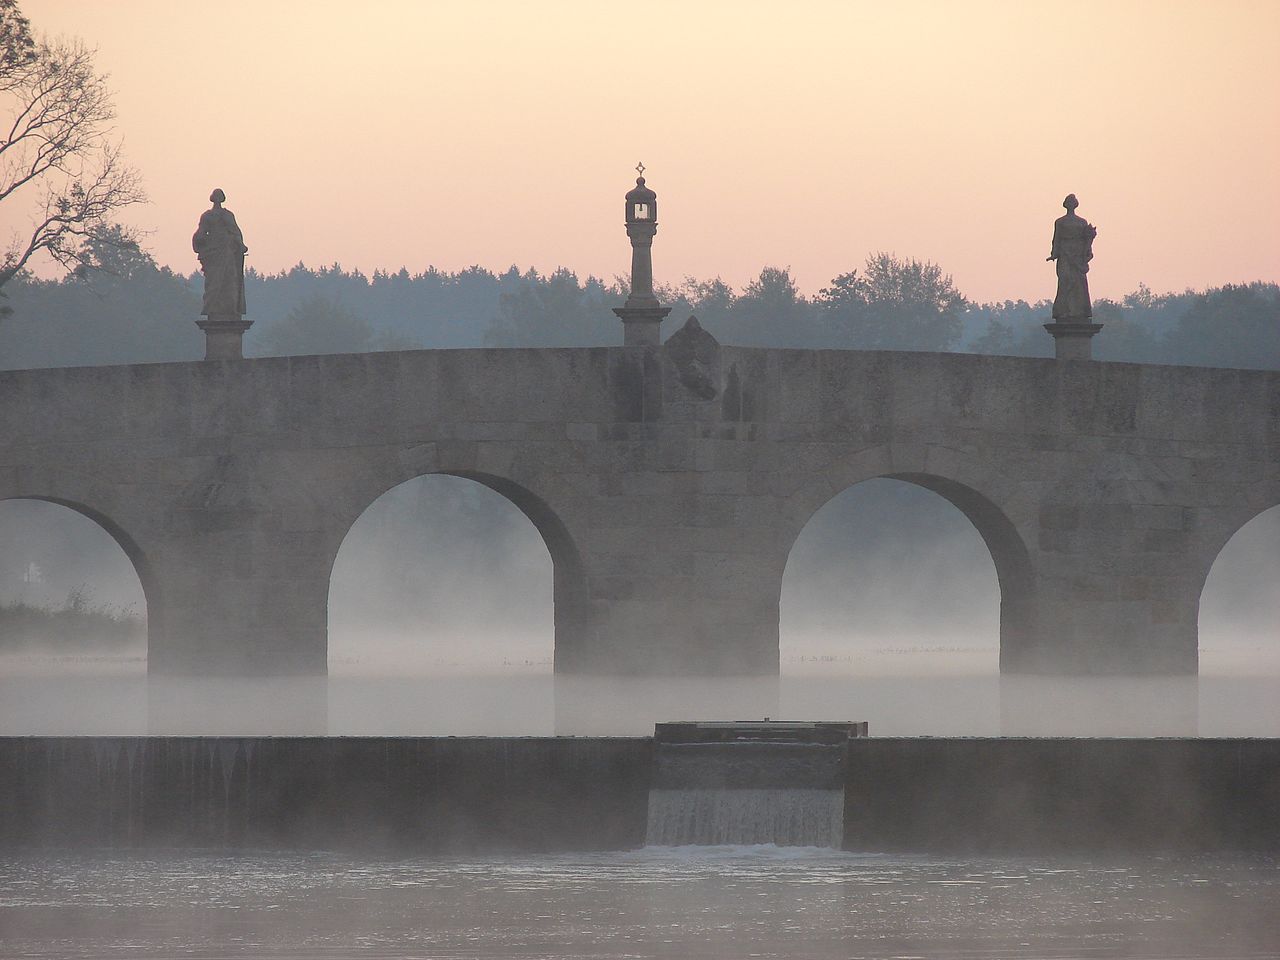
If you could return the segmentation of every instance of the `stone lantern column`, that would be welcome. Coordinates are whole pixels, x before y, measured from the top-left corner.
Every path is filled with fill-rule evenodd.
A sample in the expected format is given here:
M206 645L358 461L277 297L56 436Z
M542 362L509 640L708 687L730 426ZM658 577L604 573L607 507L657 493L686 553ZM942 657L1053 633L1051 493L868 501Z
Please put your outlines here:
M243 336L254 322L235 315L214 315L205 319L197 320L196 324L206 334L206 360L232 360L243 359Z
M635 188L626 194L626 230L632 246L631 291L624 306L613 310L624 324L624 346L660 346L660 324L670 311L668 307L662 307L654 294L651 255L652 242L657 229L656 208L656 193L647 187L643 175L637 177ZM636 168L642 175L644 166L640 163Z

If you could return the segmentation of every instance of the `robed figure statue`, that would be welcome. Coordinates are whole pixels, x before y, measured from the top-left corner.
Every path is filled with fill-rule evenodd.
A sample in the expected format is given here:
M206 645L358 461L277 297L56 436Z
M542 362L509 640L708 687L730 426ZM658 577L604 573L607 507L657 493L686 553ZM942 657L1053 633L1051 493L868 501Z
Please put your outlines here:
M223 190L215 189L209 197L214 206L201 215L197 229L192 239L192 246L198 257L204 276L204 293L201 313L210 318L240 319L246 312L244 285L244 261L247 251L241 231L232 212L222 207L225 197Z
M1058 323L1091 323L1092 314L1087 275L1092 257L1092 244L1097 233L1096 228L1075 213L1079 200L1071 193L1062 202L1068 213L1055 221L1051 252L1047 260L1056 261L1058 284L1052 311L1052 319Z

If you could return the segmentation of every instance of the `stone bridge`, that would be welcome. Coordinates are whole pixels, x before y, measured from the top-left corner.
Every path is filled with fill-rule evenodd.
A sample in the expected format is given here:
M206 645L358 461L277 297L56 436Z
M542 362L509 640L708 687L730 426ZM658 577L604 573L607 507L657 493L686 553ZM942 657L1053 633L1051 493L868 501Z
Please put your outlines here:
M379 495L407 479L436 472L474 479L507 497L537 525L554 561L556 671L644 674L774 674L778 669L779 594L789 551L806 521L833 495L868 478L891 477L932 489L963 511L983 537L995 562L1001 593L1001 666L1006 672L1195 673L1199 595L1213 559L1237 528L1280 500L1280 373L953 354L752 349L721 346L694 325L658 347L422 351L0 372L0 498L34 498L68 505L108 529L132 559L146 593L151 671L235 675L326 672L329 572L348 528Z

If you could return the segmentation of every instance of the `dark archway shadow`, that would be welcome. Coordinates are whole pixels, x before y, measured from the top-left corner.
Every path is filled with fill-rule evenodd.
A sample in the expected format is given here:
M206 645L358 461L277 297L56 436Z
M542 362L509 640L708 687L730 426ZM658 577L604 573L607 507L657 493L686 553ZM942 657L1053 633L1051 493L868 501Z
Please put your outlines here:
M962 483L936 476L918 473L888 474L889 479L906 481L937 493L960 510L978 532L987 547L994 565L1000 589L1000 621L999 634L1000 666L1002 671L1017 666L1019 652L1029 638L1032 627L1035 580L1027 548L1016 528L1003 511L983 495Z
M147 649L158 642L162 634L162 627L160 613L162 609L157 581L148 558L133 538L120 526L108 516L84 504L61 498L37 496L20 496L0 499L0 503L25 501L51 504L67 509L92 522L109 536L120 549L129 562L141 589L144 606L143 615L146 622Z
M792 647L805 627L841 644L843 636L859 636L882 649L899 645L904 653L920 647L909 634L927 634L927 645L965 655L981 672L997 672L997 595L1023 590L1025 552L1020 552L1020 540L997 508L964 486L931 475L897 475L871 477L840 490L810 516L787 555L786 599L781 612L783 654L797 657ZM801 586L795 577L804 577L809 586Z
M470 481L465 485L445 488L441 498L457 507L456 499L472 482L497 494L523 516L532 526L538 537L526 536L502 519L503 507L492 502L478 505L484 510L481 520L496 519L497 523L482 523L479 531L453 516L436 516L436 540L431 547L431 563L437 555L447 564L451 551L456 557L461 546L467 543L489 551L488 560L481 568L469 571L468 576L482 586L491 608L495 602L505 607L499 619L509 625L522 617L521 603L528 608L528 620L536 622L547 612L551 613L552 650L534 644L554 656L557 664L575 648L585 621L585 583L580 553L565 525L547 503L520 484L505 478L483 473L442 471L413 476L383 491L361 513L348 530L335 556L329 582L330 623L334 623L335 576L362 520L397 490L411 496L412 484L418 483L417 496L429 501L434 498L420 483L433 477ZM491 570L498 579L512 572L502 551L505 536L530 564L538 561L529 557L529 541L539 539L551 562L550 609L542 607L543 597L528 598L529 576L516 585L484 580ZM482 626L493 609L466 610L460 592L449 600L449 624ZM414 525L413 513L402 506L396 509L406 529ZM475 537L490 541L474 544ZM349 596L352 590L344 585L343 592ZM364 547L374 549L369 542Z
M1003 670L1011 658L1015 660L1019 643L1028 632L1035 586L1029 555L1021 536L1003 511L987 497L963 483L936 475L916 472L890 472L864 478L842 488L812 510L788 551L787 571L791 569L790 558L797 542L821 510L852 489L867 481L900 481L931 492L951 504L966 518L985 546L994 567L999 594L999 660Z
M1014 586L1002 584L991 541L1005 552L1000 563L1018 563L1017 536L1003 525L1008 522L982 496L958 483L929 475L883 474L845 486L810 516L789 552L780 607L780 709L786 719L867 719L875 736L991 736L1000 734L1000 595L1007 589L1018 589L1018 573L1005 570ZM970 514L976 514L988 531L984 537Z
M1261 674L1280 676L1280 505L1274 505L1256 513L1235 529L1214 555L1205 573L1199 596L1198 623L1200 669L1202 674Z
M0 733L10 736L140 735L148 732L148 664L157 639L160 610L155 579L149 561L132 537L102 513L68 498L23 495L0 498L0 566L3 570L3 639L0 649Z

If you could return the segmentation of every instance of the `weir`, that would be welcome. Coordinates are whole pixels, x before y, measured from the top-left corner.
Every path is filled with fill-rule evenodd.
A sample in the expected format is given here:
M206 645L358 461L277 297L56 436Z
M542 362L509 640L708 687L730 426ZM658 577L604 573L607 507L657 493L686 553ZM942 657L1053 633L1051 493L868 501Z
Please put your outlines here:
M794 723L739 723L691 722L656 725L653 779L649 795L646 843L663 846L738 844L767 844L840 848L843 840L844 798L848 739L867 734L867 723Z
M844 744L738 740L726 724L724 740L704 742L705 755L721 749L725 760L698 772L693 745L647 738L194 738L0 737L0 848L178 847L235 850L374 850L406 855L637 849L657 837L679 843L732 837L745 841L837 842L821 801L843 794L840 847L851 851L1001 855L1043 852L1267 852L1280 850L1280 739L1162 739L872 738L844 735ZM830 768L828 751L844 753L840 782L823 779ZM698 808L696 792L717 793L718 809ZM789 820L764 810L784 811L784 801L801 801ZM662 797L663 789L688 790L696 796ZM741 833L716 832L718 823L744 827ZM681 809L706 811L702 820L682 815ZM747 823L777 832L747 834Z

